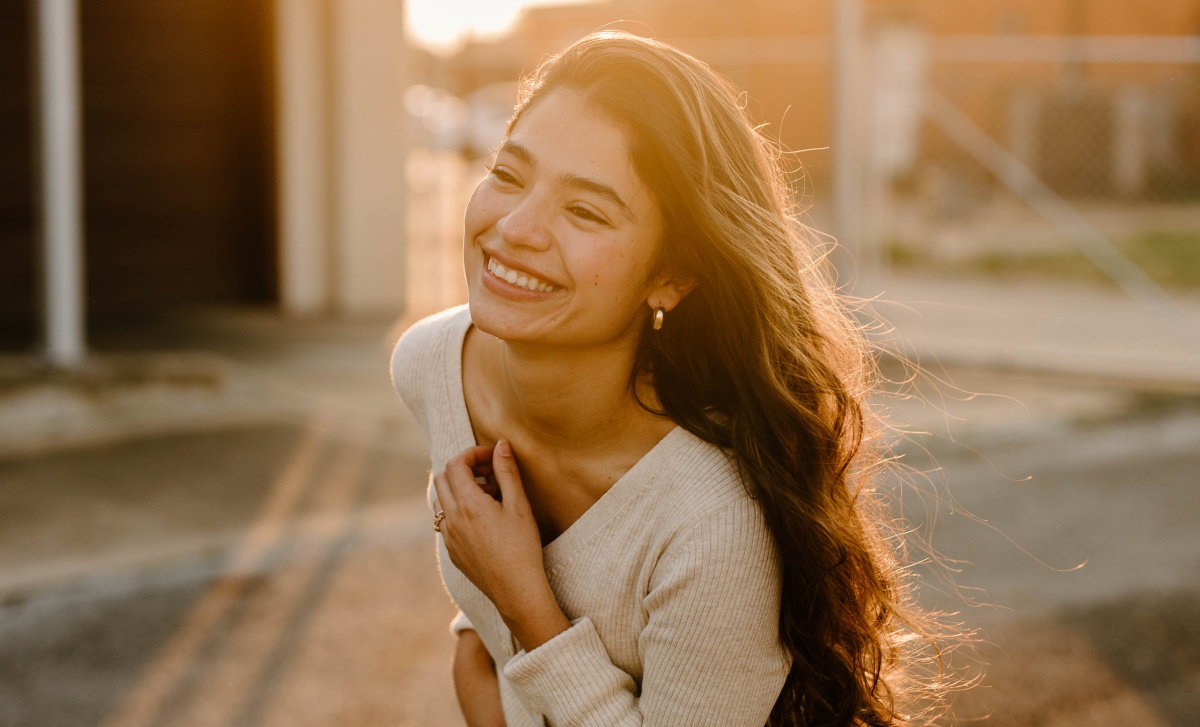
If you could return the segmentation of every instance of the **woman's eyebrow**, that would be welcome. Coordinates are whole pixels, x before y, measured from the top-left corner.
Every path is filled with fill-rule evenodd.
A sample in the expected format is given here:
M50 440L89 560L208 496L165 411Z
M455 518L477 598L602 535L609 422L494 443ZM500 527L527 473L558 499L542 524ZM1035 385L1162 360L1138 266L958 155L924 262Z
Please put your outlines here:
M524 147L512 141L505 141L497 148L496 157L503 153L508 153L516 157L520 161L530 166L536 166L536 159L532 153Z
M637 222L638 218L632 210L615 189L608 185L598 181L573 174L564 174L560 178L563 183L569 186L588 191L604 197L617 206L624 215L632 222ZM511 154L523 163L533 167L537 165L536 157L525 147L510 140L504 142L497 150L497 156L503 153Z
M572 174L564 174L560 178L567 185L595 193L606 198L619 208L630 221L637 222L637 217L616 191L608 185L591 179Z

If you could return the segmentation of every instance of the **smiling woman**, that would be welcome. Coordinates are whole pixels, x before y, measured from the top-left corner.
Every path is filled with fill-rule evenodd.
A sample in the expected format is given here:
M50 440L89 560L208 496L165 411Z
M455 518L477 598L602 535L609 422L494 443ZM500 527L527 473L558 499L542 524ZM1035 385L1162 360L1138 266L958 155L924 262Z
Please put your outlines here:
M445 586L459 608L455 684L468 725L887 725L907 722L901 645L922 622L897 574L897 535L879 525L876 489L881 453L874 448L869 359L858 331L819 272L802 227L794 220L776 149L760 135L737 101L739 93L700 62L664 44L620 33L590 35L546 62L527 80L506 137L465 210L464 257L470 304L418 322L398 343L391 362L394 385L429 435L433 464L429 493Z

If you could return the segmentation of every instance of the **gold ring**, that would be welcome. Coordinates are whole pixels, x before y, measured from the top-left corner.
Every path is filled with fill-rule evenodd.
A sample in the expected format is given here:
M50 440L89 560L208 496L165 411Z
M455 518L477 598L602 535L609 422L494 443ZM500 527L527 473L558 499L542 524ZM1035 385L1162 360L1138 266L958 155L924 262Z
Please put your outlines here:
M439 510L435 515L433 523L433 531L441 533L441 525L445 518L445 511Z

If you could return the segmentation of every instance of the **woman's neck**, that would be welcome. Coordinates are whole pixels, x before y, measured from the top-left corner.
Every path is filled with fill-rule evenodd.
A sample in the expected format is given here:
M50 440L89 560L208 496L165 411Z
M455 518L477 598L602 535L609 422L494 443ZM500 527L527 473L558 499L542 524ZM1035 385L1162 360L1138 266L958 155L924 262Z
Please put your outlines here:
M482 338L480 377L488 398L497 408L495 422L557 449L583 450L603 447L629 433L631 427L638 428L660 418L649 414L635 401L630 385L630 376L635 360L634 344L620 341L604 346L584 349L507 343L485 334ZM653 404L651 387L643 386L642 398Z

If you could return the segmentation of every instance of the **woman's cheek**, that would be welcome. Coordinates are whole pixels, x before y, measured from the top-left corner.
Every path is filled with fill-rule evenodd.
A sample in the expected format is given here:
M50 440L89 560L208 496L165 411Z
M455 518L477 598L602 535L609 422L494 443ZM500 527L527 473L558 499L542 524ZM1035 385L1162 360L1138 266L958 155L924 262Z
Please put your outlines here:
M484 213L486 206L485 180L476 188L467 204L464 215L464 227L467 234L467 240L471 239L482 230Z

